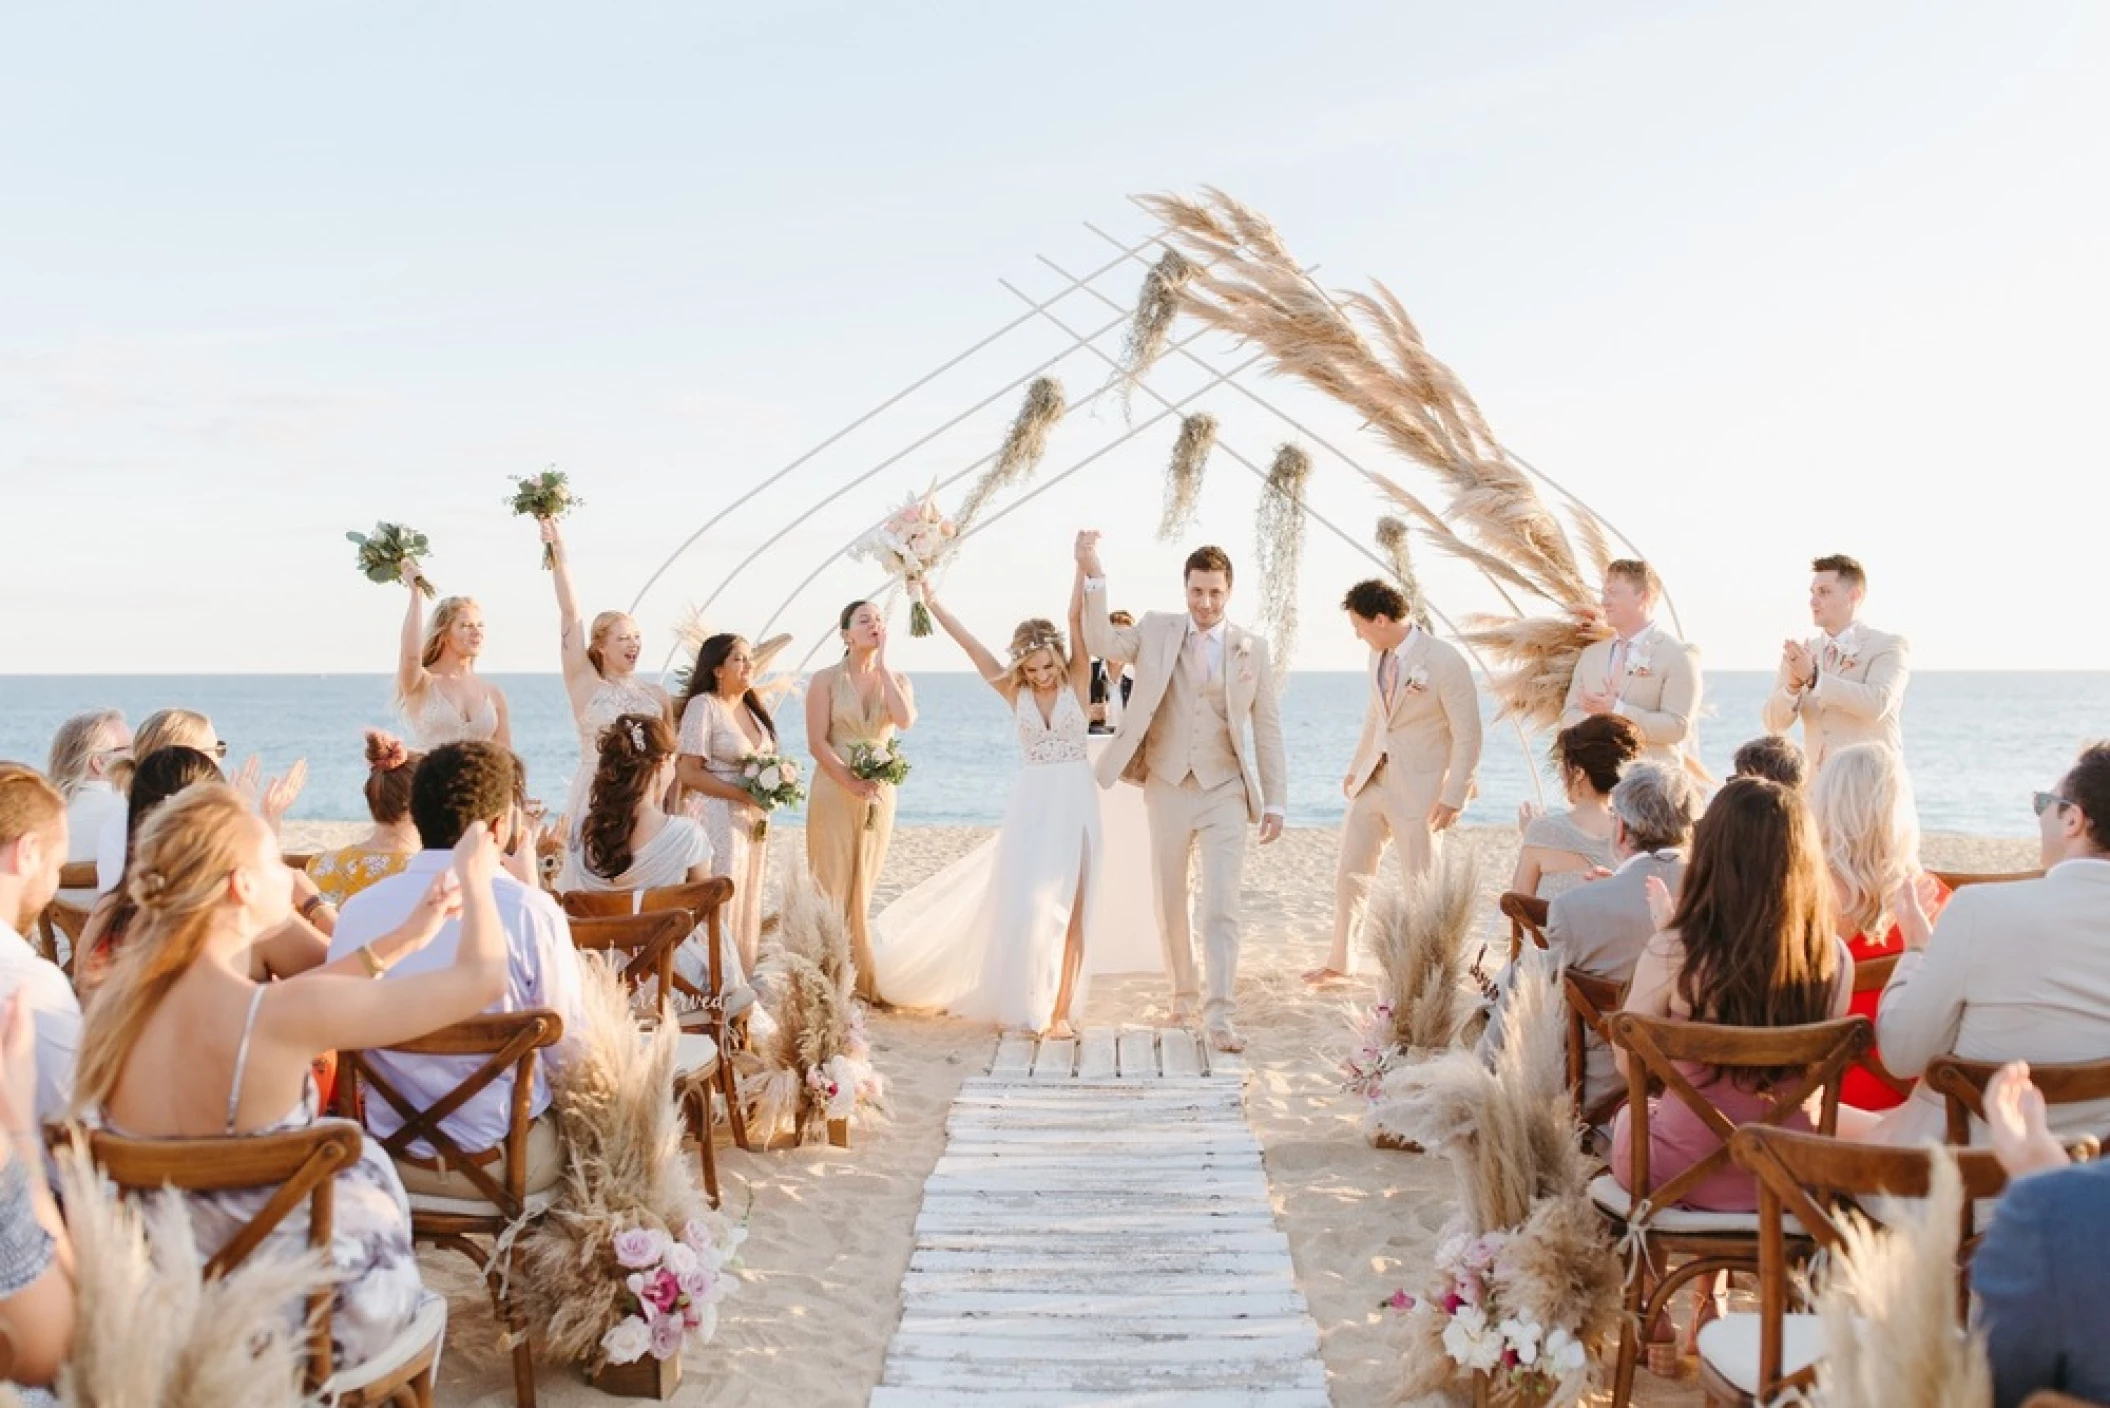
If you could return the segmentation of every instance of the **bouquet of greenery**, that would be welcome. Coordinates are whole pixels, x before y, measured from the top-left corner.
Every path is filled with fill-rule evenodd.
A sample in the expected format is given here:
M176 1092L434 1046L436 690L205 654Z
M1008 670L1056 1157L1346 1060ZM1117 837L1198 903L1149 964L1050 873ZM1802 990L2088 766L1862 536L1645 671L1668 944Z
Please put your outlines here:
M515 494L507 501L515 515L532 517L538 520L562 518L585 501L573 494L565 473L551 466L539 475L524 477L517 481ZM546 571L554 568L553 546L545 542L543 553L543 565Z
M852 775L860 779L894 787L901 785L911 770L909 762L900 751L897 742L892 738L880 743L860 740L853 743L847 765ZM878 809L875 804L868 806L865 825L868 830L876 827Z
M403 581L403 564L409 560L426 558L430 552L429 541L424 534L404 525L379 522L370 536L348 531L345 538L358 546L357 567L371 581L384 584ZM430 581L421 575L417 584L428 600L437 594Z
M768 813L780 807L796 806L805 800L808 791L800 781L800 772L796 762L776 754L749 753L742 760L742 786L763 814L754 824L752 838L759 842L767 836Z

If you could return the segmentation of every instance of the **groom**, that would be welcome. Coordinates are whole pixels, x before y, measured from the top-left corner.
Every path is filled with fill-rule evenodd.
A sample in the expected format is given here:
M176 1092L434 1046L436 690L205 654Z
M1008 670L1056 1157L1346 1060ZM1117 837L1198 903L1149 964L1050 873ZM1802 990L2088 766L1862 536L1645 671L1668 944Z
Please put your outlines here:
M1208 991L1201 1013L1210 1044L1218 1051L1237 1052L1245 1046L1232 1024L1239 943L1239 892L1248 825L1258 822L1263 846L1280 837L1286 812L1286 756L1267 643L1225 620L1233 573L1229 557L1213 545L1196 549L1185 561L1186 611L1146 614L1137 626L1115 627L1109 616L1097 531L1084 531L1076 539L1075 556L1085 579L1084 640L1091 655L1133 661L1133 690L1112 742L1097 762L1100 785L1126 781L1143 785L1150 830L1157 911L1176 1023L1190 1020L1197 995L1188 885L1191 853L1199 842L1202 871L1201 899Z

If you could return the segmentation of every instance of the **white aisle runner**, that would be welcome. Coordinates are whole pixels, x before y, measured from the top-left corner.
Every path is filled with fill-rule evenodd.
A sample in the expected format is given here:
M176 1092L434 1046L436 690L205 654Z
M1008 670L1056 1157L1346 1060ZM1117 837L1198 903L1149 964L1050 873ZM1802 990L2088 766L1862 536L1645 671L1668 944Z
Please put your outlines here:
M1313 1323L1295 1282L1287 1240L1274 1224L1259 1144L1243 1119L1241 1062L1202 1051L1188 1031L1101 1028L1074 1042L1003 1041L989 1075L965 1082L948 1118L949 1142L926 1186L897 1330L872 1408L942 1408L946 1405L1223 1405L1227 1408L1321 1408L1329 1402Z

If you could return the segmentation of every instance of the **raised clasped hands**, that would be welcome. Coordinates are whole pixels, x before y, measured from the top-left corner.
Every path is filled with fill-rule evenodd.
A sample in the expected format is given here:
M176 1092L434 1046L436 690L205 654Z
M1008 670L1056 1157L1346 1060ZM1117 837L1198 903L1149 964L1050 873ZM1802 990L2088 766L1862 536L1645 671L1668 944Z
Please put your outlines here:
M1645 879L1646 900L1652 922L1659 933L1669 929L1675 913L1675 905L1667 886L1659 876L1651 875Z
M1815 658L1804 643L1794 640L1788 640L1783 643L1781 672L1786 685L1795 690L1805 688L1814 681L1816 671Z
M1088 577L1103 577L1098 551L1098 543L1101 536L1100 530L1082 530L1076 535L1074 550L1076 561Z

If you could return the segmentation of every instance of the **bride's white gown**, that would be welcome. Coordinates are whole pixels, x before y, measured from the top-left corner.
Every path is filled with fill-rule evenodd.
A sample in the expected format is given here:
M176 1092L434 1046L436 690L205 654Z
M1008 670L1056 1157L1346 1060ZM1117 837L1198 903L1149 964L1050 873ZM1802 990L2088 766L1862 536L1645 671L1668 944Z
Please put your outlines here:
M1102 856L1100 794L1087 757L1087 716L1071 690L1062 690L1045 722L1029 690L1019 691L1014 719L1024 762L1011 791L1002 825L995 838L903 895L876 918L873 960L878 991L889 1002L1039 1031L1048 1025L1058 990L1071 911L1083 879L1086 897L1085 954L1092 952ZM1082 1016L1087 992L1081 973L1070 1010L1073 1021Z

